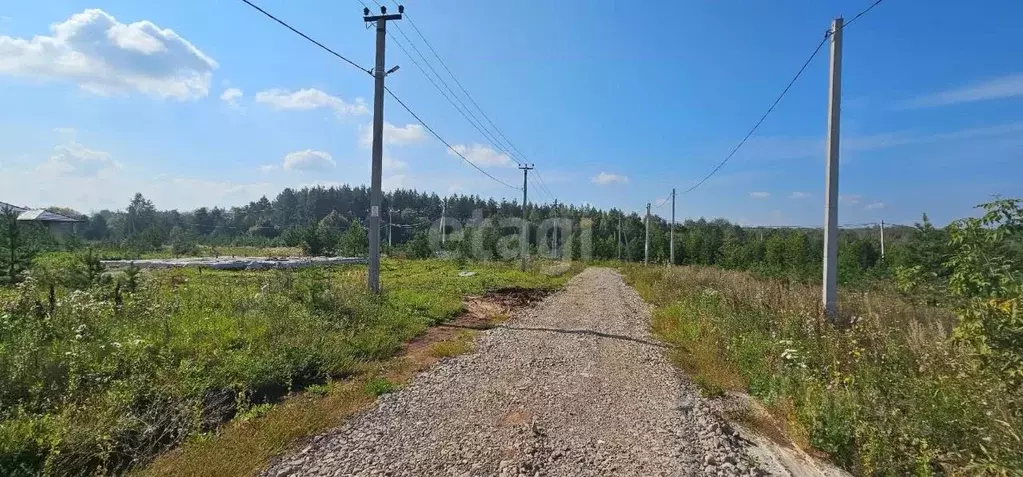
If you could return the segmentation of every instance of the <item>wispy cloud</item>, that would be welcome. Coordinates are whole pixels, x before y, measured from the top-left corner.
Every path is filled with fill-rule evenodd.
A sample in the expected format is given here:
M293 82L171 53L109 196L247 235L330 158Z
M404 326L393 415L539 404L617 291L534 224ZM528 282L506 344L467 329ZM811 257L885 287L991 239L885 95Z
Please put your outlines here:
M879 202L873 202L864 206L864 210L875 210L884 209L887 205L883 202L877 201Z
M312 150L308 150L301 151L297 151L289 153L285 156L282 167L286 170L290 170L312 172L329 170L335 167L336 163L330 154L322 151Z
M479 144L473 144L471 145L455 145L447 151L451 155L460 155L479 166L484 167L488 166L497 167L510 167L514 164L509 156L498 152L489 147Z
M811 197L811 194L805 192L795 191L796 192L792 192L789 196L790 199L794 199L798 200L801 199L805 199Z
M629 179L627 176L618 174L604 172L602 171L596 176L591 179L592 182L599 185L606 185L615 183L620 184L628 183Z
M748 195L752 198L757 199L766 199L770 197L772 195L768 192L761 191L755 191L757 192L752 192Z
M862 195L854 194L849 195L839 195L839 202L843 204L856 205L860 203L862 199Z
M255 101L267 105L276 110L310 110L325 108L333 110L337 116L357 115L368 114L369 110L364 100L356 98L354 103L349 103L340 98L314 88L309 88L300 90L292 91L280 89L274 89L257 92L255 96Z
M422 125L411 123L401 127L385 122L383 126L383 141L385 145L404 145L419 141L425 138L425 130ZM368 149L372 146L373 133L371 124L360 127L360 146Z
M911 109L926 108L1023 96L1023 73L1015 73L1004 76L976 82L972 84L925 95L898 103L897 108L902 109Z
M841 144L842 154L882 150L899 147L957 141L976 140L1009 136L1017 136L1023 133L1023 121L1003 124L960 129L953 131L926 133L918 133L910 131L889 132L843 138ZM748 142L750 148L742 153L745 158L771 160L801 159L825 156L825 142L823 138L787 137L775 137L754 138Z
M238 101L243 95L242 89L234 88L225 89L219 98L232 106L238 106Z

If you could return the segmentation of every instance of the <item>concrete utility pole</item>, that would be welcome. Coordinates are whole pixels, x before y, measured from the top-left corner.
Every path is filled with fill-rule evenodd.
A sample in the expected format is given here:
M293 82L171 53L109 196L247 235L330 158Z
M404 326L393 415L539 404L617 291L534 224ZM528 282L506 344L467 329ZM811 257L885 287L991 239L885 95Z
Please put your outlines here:
M620 261L622 258L621 247L622 249L622 215L620 214L618 223L617 246L617 250L618 260Z
M554 229L554 258L560 258L559 240L558 239L559 231L559 227L556 221ZM556 198L554 201L553 212L556 220L558 216L557 213L558 201Z
M384 108L384 80L386 76L397 68L385 72L386 23L390 20L401 20L404 9L403 5L398 7L399 13L387 15L385 6L380 6L381 15L371 16L369 8L364 8L364 22L376 22L376 57L375 66L372 72L375 79L371 180L371 196L369 220L369 227L368 289L374 293L380 294L380 211L382 196L381 186L382 176L382 160Z
M648 265L649 261L650 243L650 215L651 205L648 201L646 208L645 231L645 247L644 264Z
M520 242L521 263L520 270L525 272L528 252L528 244L529 228L527 220L528 186L527 181L528 175L528 171L535 167L530 164L523 164L518 167L523 171L523 186L522 223L522 229Z
M674 242L675 214L675 209L676 191L674 187L672 190L672 210L670 230L670 263L673 267L675 264L675 247Z
M882 262L885 258L885 250L884 227L884 223L883 218L880 222L880 236L881 252L881 256Z
M834 323L837 318L837 280L838 226L839 174L839 158L841 83L842 36L843 20L841 16L833 21L831 32L829 102L826 174L824 245L823 282L822 301L826 318Z
M442 249L446 242L446 230L445 226L446 208L446 198L444 198L442 205L442 214L440 222L440 230Z

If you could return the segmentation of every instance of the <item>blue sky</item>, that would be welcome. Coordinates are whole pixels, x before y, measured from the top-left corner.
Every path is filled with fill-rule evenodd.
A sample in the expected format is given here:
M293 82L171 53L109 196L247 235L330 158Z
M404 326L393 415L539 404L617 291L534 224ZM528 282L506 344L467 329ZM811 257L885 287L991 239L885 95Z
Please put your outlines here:
M365 138L371 120L372 78L330 56L237 1L92 1L8 2L0 8L0 142L0 200L28 206L63 205L85 211L123 207L137 190L163 208L240 205L290 186L369 182L369 153ZM785 1L585 2L411 0L406 6L410 17L484 110L531 163L560 201L636 210L664 198L673 186L684 190L708 173L750 128L814 48L835 16L853 17L869 1ZM971 213L971 207L995 195L1023 197L1023 66L1015 20L1023 13L1020 1L992 0L971 8L959 2L887 0L845 31L840 222L913 222L925 211L939 224ZM817 225L823 220L824 146L827 105L827 55L824 49L757 133L713 179L678 201L678 217L723 217L746 224ZM513 198L521 193L493 182L464 164L395 103L388 100L384 186ZM453 108L392 41L387 64L401 66L387 84L452 145L506 183L521 184L521 173ZM257 3L362 65L372 64L374 33L363 26L359 1L263 0ZM429 59L435 60L406 20L398 23ZM531 199L551 200L531 184Z

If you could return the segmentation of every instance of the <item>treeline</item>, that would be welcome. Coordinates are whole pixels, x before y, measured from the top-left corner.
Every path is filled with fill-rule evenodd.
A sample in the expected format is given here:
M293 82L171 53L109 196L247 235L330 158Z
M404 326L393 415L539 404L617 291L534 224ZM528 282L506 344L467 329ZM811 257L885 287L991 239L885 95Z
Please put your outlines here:
M139 253L170 246L175 254L188 255L199 245L301 246L310 254L364 254L367 245L365 225L369 208L369 188L344 186L285 189L272 200L263 197L244 206L227 209L203 207L192 211L160 210L141 194L136 194L122 211L105 210L87 216L65 208L54 211L83 218L77 237L89 241L114 244L126 251ZM821 229L779 229L742 227L722 219L709 221L703 219L682 221L675 226L675 264L698 264L750 270L800 281L815 280L821 275L823 239ZM512 236L505 249L518 250L514 227L494 227L504 218L521 218L521 203L456 194L445 198L408 189L384 194L382 241L415 257L433 254L426 236L442 214L469 227L444 245L454 253L469 254L468 238L480 233L487 257L502 257L500 236ZM605 260L644 261L645 217L616 209L602 210L586 206L538 204L529 206L530 248L535 255L552 254L553 231L538 237L540 223L554 217L571 220L573 237L559 237L559 244L570 238L571 248L559 247L559 256ZM931 272L940 268L947 233L932 226L925 217L917 227L896 227L885 230L886 259L882 260L880 230L876 227L841 231L840 240L840 280L847 283L889 273L893 266L923 266ZM669 223L663 218L654 215L650 229L650 262L666 264L670 256ZM588 233L590 249L584 250L582 233ZM491 226L481 230L480 218L490 219Z

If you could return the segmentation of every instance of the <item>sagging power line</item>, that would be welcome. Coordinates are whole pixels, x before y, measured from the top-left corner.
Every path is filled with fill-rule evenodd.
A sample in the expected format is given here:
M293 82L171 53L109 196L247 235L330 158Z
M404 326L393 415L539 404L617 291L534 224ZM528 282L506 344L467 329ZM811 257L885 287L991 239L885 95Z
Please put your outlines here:
M365 68L318 41L255 4L249 0L241 0L242 2L251 7L308 41L327 52L364 72L372 74L372 70ZM389 89L385 88L386 92L403 106L409 113L446 146L463 160L470 165L490 178L505 186L515 189L519 188L498 179L485 171L452 147L449 142L445 140L441 137L431 128Z
M832 35L838 31L843 29L866 14L884 0L877 0L853 17L850 21L841 26L837 30L831 29L826 31L823 38L816 46L811 54L782 91L766 111L743 138L710 173L694 185L682 192L682 194L686 194L698 188L719 171L739 150L759 128L766 119L773 111L824 46Z

